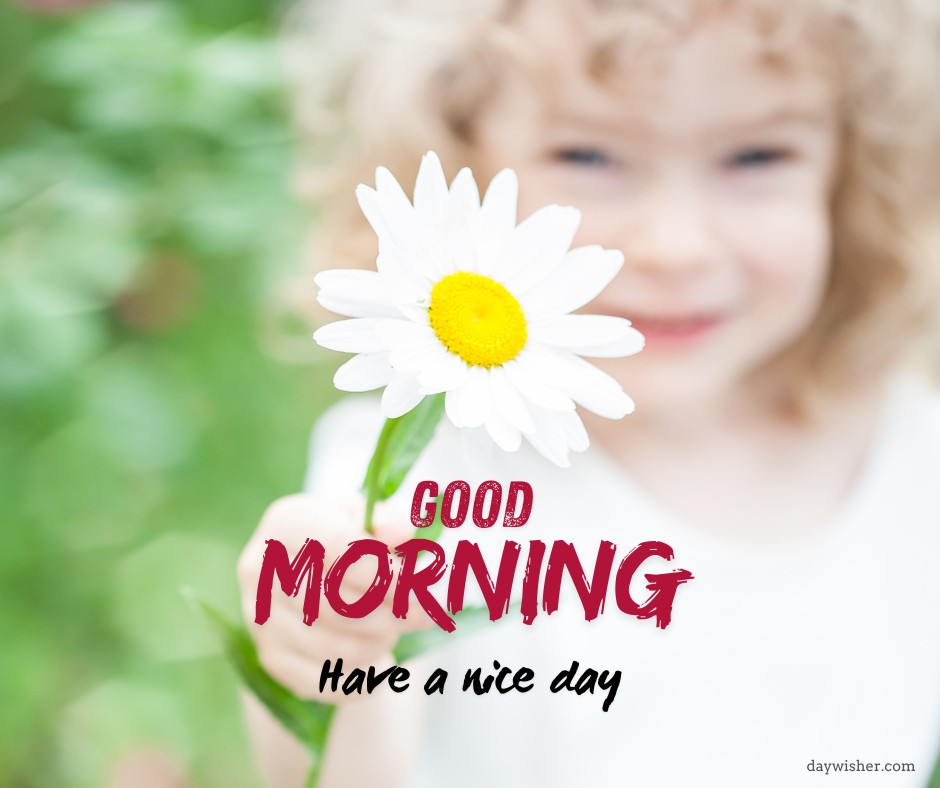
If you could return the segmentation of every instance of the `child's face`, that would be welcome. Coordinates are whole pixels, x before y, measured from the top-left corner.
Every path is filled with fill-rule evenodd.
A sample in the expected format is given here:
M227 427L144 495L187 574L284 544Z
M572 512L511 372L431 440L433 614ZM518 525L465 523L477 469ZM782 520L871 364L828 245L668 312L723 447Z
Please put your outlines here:
M603 87L586 74L585 38L578 28L590 11L567 4L530 0L520 17L518 27L552 62L547 96L520 75L508 76L501 92L483 112L476 130L484 171L511 165L521 176L520 217L547 203L572 204L584 213L576 245L595 243L623 250L626 260L622 273L586 311L625 316L647 336L647 347L639 356L613 361L607 365L644 410L735 402L753 376L802 335L818 309L826 286L831 250L829 206L837 148L835 104L828 81L819 75L771 68L758 52L760 40L741 19L715 19L668 48L655 66L647 62L636 67L627 86Z

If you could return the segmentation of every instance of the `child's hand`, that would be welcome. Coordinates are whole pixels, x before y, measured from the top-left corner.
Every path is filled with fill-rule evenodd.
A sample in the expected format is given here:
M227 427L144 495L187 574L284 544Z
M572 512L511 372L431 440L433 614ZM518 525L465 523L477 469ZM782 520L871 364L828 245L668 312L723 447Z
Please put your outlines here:
M300 592L295 598L284 594L275 579L272 595L270 618L261 626L254 624L257 587L266 540L275 539L283 543L292 559L309 537L320 541L325 549L324 575L335 558L354 540L368 537L363 528L363 501L358 498L337 499L302 495L281 498L269 507L241 555L237 566L243 612L256 645L261 664L272 676L300 697L335 702L361 696L319 691L319 678L324 661L342 659L345 676L355 668L375 667L381 670L393 664L391 650L402 632L426 627L430 621L417 605L410 608L407 621L394 618L391 609L391 589L380 607L362 619L346 618L335 614L325 599L320 599L319 616L310 627L303 623L303 598L306 582L302 583ZM409 522L389 518L388 511L379 506L375 510L375 538L394 546L409 538L414 530ZM352 601L366 591L374 577L374 560L366 559L351 567L344 577L341 594Z

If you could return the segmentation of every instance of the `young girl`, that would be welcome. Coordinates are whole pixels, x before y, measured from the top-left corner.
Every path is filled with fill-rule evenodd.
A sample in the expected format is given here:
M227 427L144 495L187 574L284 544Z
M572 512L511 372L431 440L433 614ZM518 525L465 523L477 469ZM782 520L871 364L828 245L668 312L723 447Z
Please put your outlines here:
M940 401L914 374L936 305L940 96L937 26L931 4L914 0L688 0L572 0L354 0L314 7L300 33L301 119L310 137L310 181L320 205L319 257L331 267L368 265L375 258L374 239L353 201L354 187L382 163L408 184L424 150L438 150L450 176L468 164L482 185L504 166L520 175L519 217L549 203L575 206L584 214L574 245L597 244L624 251L624 269L586 311L627 317L647 338L642 354L599 362L636 401L636 413L616 422L586 419L592 446L567 469L555 468L533 452L494 455L481 474L463 466L454 432L443 429L380 522L378 534L394 545L410 535L407 504L419 479L527 480L535 494L523 539L572 541L588 568L602 538L627 551L644 539L665 541L695 578L679 589L668 630L609 610L588 624L577 601L527 627L512 615L427 657L407 693L354 700L317 691L322 661L343 657L347 667L390 664L390 647L403 630L426 622L377 614L356 621L327 614L306 628L296 599L276 593L270 621L251 628L264 666L299 695L341 703L321 785L520 786L793 786L826 784L925 786L940 748L940 593L935 578L940 545ZM336 552L360 534L362 504L355 494L381 422L376 400L366 397L341 404L319 424L307 494L274 503L244 551L239 569L246 617L251 623L264 539L278 538L293 552L310 536ZM250 699L248 719L263 767L274 785L301 785L306 766L301 748ZM494 663L536 672L532 692L482 695L460 691L465 670ZM583 668L623 673L616 697L603 713L603 694L550 693L550 679L574 660ZM444 536L501 545L507 534L466 526ZM445 693L426 696L420 685L435 666L451 671ZM371 578L346 576L351 598Z

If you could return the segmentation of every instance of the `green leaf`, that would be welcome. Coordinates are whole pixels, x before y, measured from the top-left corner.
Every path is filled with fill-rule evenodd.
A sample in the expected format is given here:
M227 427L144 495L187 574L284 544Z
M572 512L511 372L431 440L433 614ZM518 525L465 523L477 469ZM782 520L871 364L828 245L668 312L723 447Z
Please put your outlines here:
M253 642L245 627L232 621L222 611L189 591L185 594L194 601L212 623L222 639L227 657L246 686L265 706L310 752L316 769L321 762L332 718L335 711L334 705L299 698L269 675L261 665Z
M300 699L266 672L261 665L252 639L244 626L234 622L225 614L187 588L182 590L184 595L199 607L214 626L222 639L227 657L246 686L265 706L307 749L311 757L311 768L305 788L316 788L323 763L323 757L336 705ZM436 627L425 631L410 633L400 637L393 650L396 663L400 664L427 651L446 644L455 633L462 636L478 630L490 620L487 607L467 607L455 616L460 628L454 633L448 633Z
M410 470L432 438L444 411L444 394L438 394L424 398L421 403L403 416L385 421L367 470L363 485L366 495L366 529L371 530L372 511L376 502L386 500L398 490Z
M444 411L444 394L427 397L416 407L399 418L387 420L388 437L382 456L378 458L376 473L378 500L385 500L395 493L401 485L405 477L433 437L437 425Z

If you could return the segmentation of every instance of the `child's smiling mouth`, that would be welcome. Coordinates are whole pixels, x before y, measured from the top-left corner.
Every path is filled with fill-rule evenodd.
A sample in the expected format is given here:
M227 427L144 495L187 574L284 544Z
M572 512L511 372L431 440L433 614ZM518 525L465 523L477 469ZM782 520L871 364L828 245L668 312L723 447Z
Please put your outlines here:
M647 347L679 349L702 340L726 321L726 317L719 314L695 314L671 316L654 316L632 313L626 315L634 327L644 335Z

